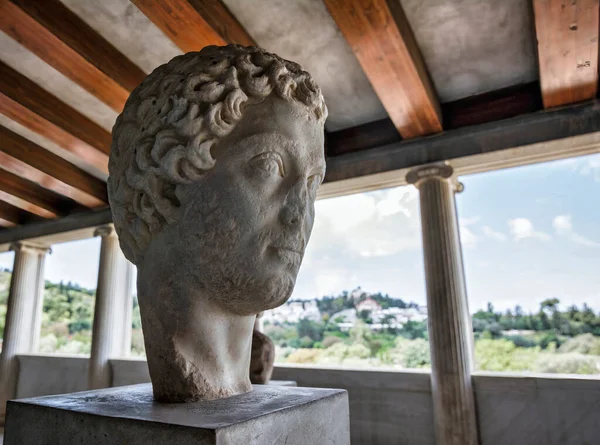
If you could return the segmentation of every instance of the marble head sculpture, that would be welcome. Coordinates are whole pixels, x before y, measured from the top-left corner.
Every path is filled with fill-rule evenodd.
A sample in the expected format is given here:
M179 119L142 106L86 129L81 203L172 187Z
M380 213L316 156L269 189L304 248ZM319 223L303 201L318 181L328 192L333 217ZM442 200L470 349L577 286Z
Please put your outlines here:
M232 45L224 47L207 47L198 52L184 54L157 68L133 91L115 125L109 165L108 191L115 226L124 255L138 267L137 285L148 364L156 401L178 402L220 398L250 391L249 369L253 326L256 314L281 305L290 297L313 223L315 197L325 173L324 148L324 122L328 113L319 86L299 65L257 48Z

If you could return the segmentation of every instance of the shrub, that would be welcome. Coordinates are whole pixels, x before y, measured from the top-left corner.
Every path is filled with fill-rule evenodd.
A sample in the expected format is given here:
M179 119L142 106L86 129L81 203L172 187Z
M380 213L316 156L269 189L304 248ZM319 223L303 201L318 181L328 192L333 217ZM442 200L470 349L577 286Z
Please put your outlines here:
M428 368L431 366L430 357L430 349L429 344L425 339L406 340L399 338L396 344L396 349L401 357L400 364L406 368Z
M535 362L540 353L540 347L528 348L517 348L513 342L506 339L490 340L492 339L480 339L475 344L475 355L476 369L490 371L531 371L535 370Z
M331 335L327 335L322 342L322 346L325 350L326 349L335 344L341 342L341 340L339 337Z
M600 356L600 338L596 337L592 333L587 333L569 339L559 347L558 352L561 353L566 353L577 352L583 354Z
M317 363L323 351L319 349L298 349L293 352L287 357L286 362L289 363L308 364L312 364Z
M559 354L543 354L538 360L536 364L536 370L540 372L549 373L587 374L594 374L600 372L600 358L593 356L587 356L577 352Z
M510 336L505 336L504 338L512 342L515 346L525 348L529 348L537 346L537 342L533 338L529 338L521 335L514 335Z

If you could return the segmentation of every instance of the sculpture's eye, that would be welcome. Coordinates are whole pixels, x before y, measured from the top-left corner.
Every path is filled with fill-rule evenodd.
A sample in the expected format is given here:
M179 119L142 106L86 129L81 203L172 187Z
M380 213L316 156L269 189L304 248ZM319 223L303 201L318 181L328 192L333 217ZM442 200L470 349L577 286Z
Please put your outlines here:
M284 177L285 173L282 158L277 152L266 152L257 156L251 160L251 165L261 176L266 178L271 177Z

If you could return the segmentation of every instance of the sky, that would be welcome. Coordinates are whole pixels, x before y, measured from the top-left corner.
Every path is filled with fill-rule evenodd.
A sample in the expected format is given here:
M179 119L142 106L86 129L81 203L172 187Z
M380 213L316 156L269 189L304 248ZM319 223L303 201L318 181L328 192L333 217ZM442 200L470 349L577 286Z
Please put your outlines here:
M470 311L485 308L489 301L501 311L519 305L528 311L537 311L540 302L547 298L559 298L562 306L587 304L600 312L600 154L460 177L466 189L456 197ZM359 287L370 292L381 292L421 304L426 304L418 198L418 191L412 186L400 187L317 201L315 225L298 278L293 298L306 299L336 294ZM53 246L53 252L47 259L45 277L51 281L72 281L89 288L96 288L100 240L95 238ZM12 267L13 253L1 253L0 267Z

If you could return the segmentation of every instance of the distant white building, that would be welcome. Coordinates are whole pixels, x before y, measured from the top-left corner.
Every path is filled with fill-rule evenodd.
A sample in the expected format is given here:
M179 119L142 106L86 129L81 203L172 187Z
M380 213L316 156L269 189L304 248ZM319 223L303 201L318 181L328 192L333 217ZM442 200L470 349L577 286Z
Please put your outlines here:
M300 319L305 318L314 321L321 321L321 314L315 300L302 302L298 301L288 302L281 306L272 310L265 312L262 319L263 323L266 322L273 324L292 323L290 324L298 323Z
M378 312L382 310L381 305L378 303L373 299L369 297L356 305L356 309L359 313L360 312L364 310L372 312Z

